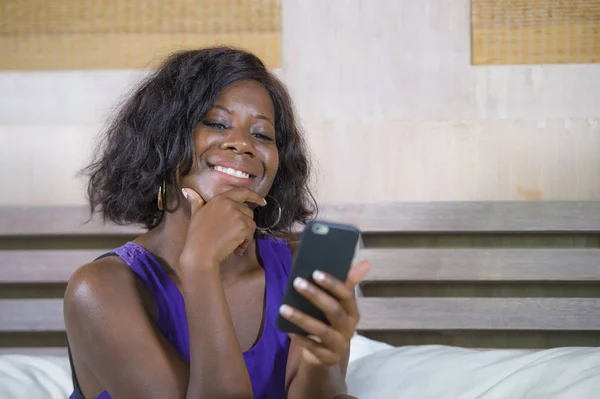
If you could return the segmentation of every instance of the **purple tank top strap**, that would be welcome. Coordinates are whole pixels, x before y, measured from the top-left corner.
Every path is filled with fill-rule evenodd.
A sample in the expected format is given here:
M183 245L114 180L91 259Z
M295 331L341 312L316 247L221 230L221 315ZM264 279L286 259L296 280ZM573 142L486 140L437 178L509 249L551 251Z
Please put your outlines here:
M284 274L286 280L290 276L292 267L292 255L288 245L287 241L278 238L269 237L259 240L259 245L262 241L263 245L261 255L263 258L263 262L266 268L268 263L270 267L273 264L279 265ZM268 259L264 259L266 256Z
M157 324L159 329L163 334L167 334L170 328L169 324L164 316L168 314L169 304L167 302L172 295L169 291L171 279L152 254L146 249L140 245L134 242L128 242L113 251L127 264L149 292L151 296L155 301L157 314Z

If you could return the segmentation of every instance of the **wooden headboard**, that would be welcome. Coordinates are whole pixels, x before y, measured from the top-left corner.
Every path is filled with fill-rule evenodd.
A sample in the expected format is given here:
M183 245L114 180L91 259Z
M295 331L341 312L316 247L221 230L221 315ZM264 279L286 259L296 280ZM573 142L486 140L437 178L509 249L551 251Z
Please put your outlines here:
M393 203L322 206L319 219L355 224L363 231L363 247L356 256L373 260L373 269L362 286L360 333L395 345L442 344L469 347L505 347L542 348L562 346L600 346L600 202L440 202L436 203ZM104 225L94 218L86 225L87 209L79 207L22 208L0 208L0 353L64 354L65 338L61 299L68 278L75 268L141 233L138 228Z

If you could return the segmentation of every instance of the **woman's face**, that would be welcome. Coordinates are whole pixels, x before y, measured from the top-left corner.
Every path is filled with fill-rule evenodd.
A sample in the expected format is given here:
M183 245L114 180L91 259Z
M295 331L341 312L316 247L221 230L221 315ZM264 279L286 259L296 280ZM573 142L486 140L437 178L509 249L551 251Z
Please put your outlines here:
M181 177L179 185L196 190L205 201L209 201L215 196L236 187L248 188L263 197L268 194L277 172L279 161L275 137L275 113L273 103L266 89L256 81L249 80L236 82L225 89L214 105L194 131L195 162L189 175Z

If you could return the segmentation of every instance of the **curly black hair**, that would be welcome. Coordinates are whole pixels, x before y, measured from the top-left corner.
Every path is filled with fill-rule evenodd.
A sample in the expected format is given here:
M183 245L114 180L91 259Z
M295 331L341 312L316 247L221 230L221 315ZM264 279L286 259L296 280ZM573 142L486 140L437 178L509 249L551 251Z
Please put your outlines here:
M195 155L193 140L194 129L213 105L226 87L239 80L255 80L264 86L273 101L275 112L276 141L280 161L278 171L269 194L279 202L282 212L280 220L271 230L272 234L285 236L292 232L295 224L305 224L317 209L309 187L310 163L303 135L296 121L292 102L285 86L269 71L258 57L245 51L228 47L214 47L175 53L168 57L160 67L139 85L122 105L106 130L92 163L81 171L88 176L87 194L91 213L99 211L105 220L118 224L138 224L150 229L161 223L164 213L157 208L157 191L164 179L167 186L167 198L175 194L177 172L183 176L190 173ZM255 220L258 226L270 226L276 221L278 209L273 206L256 210Z

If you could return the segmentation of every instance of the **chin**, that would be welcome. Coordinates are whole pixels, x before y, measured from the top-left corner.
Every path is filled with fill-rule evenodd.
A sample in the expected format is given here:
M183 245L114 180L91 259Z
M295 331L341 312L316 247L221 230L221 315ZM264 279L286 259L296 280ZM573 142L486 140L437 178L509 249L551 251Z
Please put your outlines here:
M249 189L249 190L257 192L259 195L264 196L261 192L254 187L242 186L235 185L231 184L220 184L214 186L198 188L197 193L202 197L205 202L209 201L215 197L226 192L240 187Z

